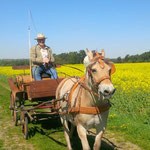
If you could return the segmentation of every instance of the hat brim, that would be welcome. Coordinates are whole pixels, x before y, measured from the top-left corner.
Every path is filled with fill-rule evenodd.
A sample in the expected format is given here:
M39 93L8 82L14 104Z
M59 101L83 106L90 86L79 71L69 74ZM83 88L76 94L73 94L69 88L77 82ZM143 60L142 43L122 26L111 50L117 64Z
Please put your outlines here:
M35 40L47 39L47 37L42 37L40 38L35 38Z

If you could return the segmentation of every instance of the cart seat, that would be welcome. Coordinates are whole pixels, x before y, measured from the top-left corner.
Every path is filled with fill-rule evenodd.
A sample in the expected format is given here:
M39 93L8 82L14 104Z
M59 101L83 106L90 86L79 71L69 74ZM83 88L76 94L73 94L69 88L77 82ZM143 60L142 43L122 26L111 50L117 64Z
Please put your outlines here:
M51 78L51 75L46 73L41 73L41 77L44 78Z

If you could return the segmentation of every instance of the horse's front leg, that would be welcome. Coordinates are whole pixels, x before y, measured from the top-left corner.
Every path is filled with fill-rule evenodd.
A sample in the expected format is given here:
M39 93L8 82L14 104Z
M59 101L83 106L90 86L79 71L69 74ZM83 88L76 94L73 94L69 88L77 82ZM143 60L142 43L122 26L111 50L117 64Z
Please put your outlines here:
M70 139L72 139L75 129L75 126L71 123L70 133L69 136L70 134Z
M81 141L83 150L90 150L90 148L87 138L87 134L85 133L87 133L85 128L81 125L79 125L81 124L77 125L77 131Z
M68 150L72 150L70 139L69 135L70 133L67 120L61 117L60 117L62 124L64 128L64 134L67 144L67 146Z
M102 131L97 131L97 134L95 138L95 142L93 148L93 150L100 150L101 145L101 141L104 131L105 130L100 130Z

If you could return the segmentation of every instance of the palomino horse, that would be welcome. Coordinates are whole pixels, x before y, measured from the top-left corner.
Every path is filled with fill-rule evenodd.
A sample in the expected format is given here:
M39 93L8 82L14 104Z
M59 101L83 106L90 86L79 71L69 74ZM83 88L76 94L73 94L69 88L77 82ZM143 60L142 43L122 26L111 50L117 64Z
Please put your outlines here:
M75 125L77 128L77 132L82 144L83 150L91 150L87 138L87 130L92 128L96 128L96 133L95 142L93 148L95 150L99 150L101 145L101 139L103 134L106 127L108 114L110 106L109 100L115 91L115 89L112 84L111 79L111 74L115 72L115 68L112 62L105 58L103 49L100 54L97 52L93 53L87 49L87 55L84 60L84 64L86 68L85 72L85 76L81 78L77 77L72 77L64 79L58 86L56 93L56 98L58 99L62 98L65 100L58 103L57 105L59 108L60 117L64 128L64 133L67 143L68 150L72 150L70 139L71 134ZM72 127L69 131L68 122L71 122Z

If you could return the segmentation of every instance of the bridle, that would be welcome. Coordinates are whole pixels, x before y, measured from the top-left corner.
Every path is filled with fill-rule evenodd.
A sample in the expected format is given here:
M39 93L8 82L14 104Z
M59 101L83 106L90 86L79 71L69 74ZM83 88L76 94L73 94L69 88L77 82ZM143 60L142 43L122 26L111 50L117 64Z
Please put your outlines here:
M111 105L109 104L111 103L104 104L104 105L100 107L101 106L95 107L84 107L80 105L81 103L81 96L84 87L85 91L86 90L90 93L98 97L99 95L95 92L93 90L89 89L85 83L85 76L84 76L74 84L71 89L68 96L68 102L69 106L71 105L71 102L73 95L74 92L79 85L83 88L80 88L77 98L74 105L73 107L69 107L68 106L68 110L63 112L60 112L60 114L76 113L81 114L99 114L103 112L108 111ZM104 57L100 55L97 53L95 57L91 60L91 67L88 67L86 68L88 72L88 74L92 79L96 86L97 86L103 81L107 79L111 80L110 76L108 76L106 75L100 78L96 81L92 75L92 73L91 69L92 65L94 65L97 61L102 69L103 67L104 69ZM60 93L60 89L61 89L66 81L70 79L70 78L66 79L65 79L63 83L62 83L60 88L59 89L58 93ZM110 75L115 72L115 68L113 64L113 71ZM78 103L76 107L76 104L78 98ZM58 105L59 108L60 104L60 102Z
M108 75L103 76L101 77L97 80L95 80L92 74L91 68L94 64L98 62L100 67L103 69L105 67L104 63L103 59L104 61L104 57L100 55L96 52L96 56L91 60L91 64L88 66L87 67L88 76L91 77L92 81L93 80L95 86L97 86L103 81L107 79L111 80L111 77Z

